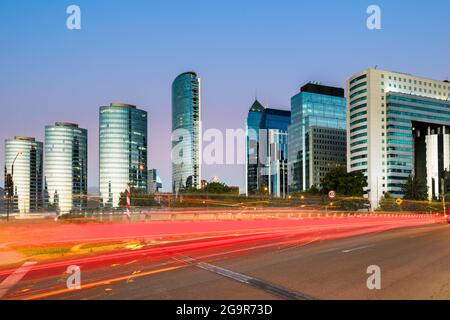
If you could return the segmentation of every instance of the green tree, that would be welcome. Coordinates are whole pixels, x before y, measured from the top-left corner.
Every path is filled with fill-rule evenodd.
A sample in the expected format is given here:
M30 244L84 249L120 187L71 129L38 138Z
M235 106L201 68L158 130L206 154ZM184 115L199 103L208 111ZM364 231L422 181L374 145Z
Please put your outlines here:
M330 190L334 190L338 194L348 196L363 196L364 192L362 188L367 187L367 180L362 172L347 172L346 168L342 166L339 166L329 171L322 180L321 186L324 193L328 193Z
M215 182L211 182L207 184L203 190L203 192L218 194L223 194L228 193L230 192L230 188L224 183Z
M405 183L402 188L402 192L404 193L404 199L407 200L416 200L420 201L429 199L428 198L428 189L426 183L419 178L413 175L410 175Z
M215 182L211 182L201 189L190 188L183 193L187 193L206 194L239 194L239 189L236 187L231 187L225 184L226 183Z
M144 191L139 189L131 188L131 206L136 207L141 207L154 206L158 205L155 199L153 194L150 194ZM122 206L126 206L126 191L125 191L120 194L119 205Z

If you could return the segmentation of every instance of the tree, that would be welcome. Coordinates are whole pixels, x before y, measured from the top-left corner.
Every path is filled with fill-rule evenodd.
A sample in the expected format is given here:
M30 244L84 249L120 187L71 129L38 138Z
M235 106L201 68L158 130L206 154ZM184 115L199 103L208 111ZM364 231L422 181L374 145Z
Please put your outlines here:
M362 172L347 172L346 168L342 166L338 166L327 173L323 179L321 184L323 193L327 193L332 190L336 191L337 194L348 196L363 196L364 192L363 188L368 186L367 180Z
M306 193L314 195L316 195L320 193L320 190L314 185L312 186L307 190L304 192Z
M410 175L405 183L402 188L402 192L404 193L404 199L407 200L416 200L420 201L427 200L428 198L428 189L426 183L419 178L413 175Z
M202 189L190 188L183 193L209 194L239 194L239 188L235 187L231 187L225 184L226 183L214 182L210 182L205 185Z
M150 194L140 189L131 188L130 192L131 194L131 206L136 207L141 207L154 206L158 205L155 199L153 194ZM126 206L126 191L125 191L120 194L119 205L120 206Z

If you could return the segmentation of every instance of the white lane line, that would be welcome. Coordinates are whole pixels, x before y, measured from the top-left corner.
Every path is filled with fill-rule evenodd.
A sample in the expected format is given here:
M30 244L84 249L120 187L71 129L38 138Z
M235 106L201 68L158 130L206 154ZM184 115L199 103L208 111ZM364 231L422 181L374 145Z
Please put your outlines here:
M199 261L187 256L181 256L177 256L182 260L187 263L192 264L202 269L234 280L257 288L265 291L277 296L281 297L285 299L294 300L311 300L315 298L304 294L300 292L295 291L255 278L223 268L203 262Z
M373 244L371 245L363 246L350 249L342 250L342 253L347 253L363 249L372 247L376 246Z
M25 263L11 274L1 283L0 284L0 298L1 298L14 286L29 272L32 267L32 266L36 264L36 262L31 262L31 261Z

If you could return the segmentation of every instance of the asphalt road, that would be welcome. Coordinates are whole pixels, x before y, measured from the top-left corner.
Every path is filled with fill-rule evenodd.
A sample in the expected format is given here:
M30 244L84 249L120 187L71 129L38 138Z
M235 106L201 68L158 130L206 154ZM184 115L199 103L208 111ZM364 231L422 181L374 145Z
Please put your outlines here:
M347 238L322 241L319 236L313 243L303 243L288 247L274 248L246 255L234 255L203 259L194 255L188 256L166 257L153 261L130 261L95 269L83 271L82 279L94 285L80 290L48 290L57 282L60 286L67 278L62 274L26 278L3 298L80 299L196 299L200 300L217 299L450 299L450 224L438 224L397 229ZM366 285L367 277L367 266L376 265L381 268L381 290L369 290ZM123 277L123 274L136 274L136 277Z

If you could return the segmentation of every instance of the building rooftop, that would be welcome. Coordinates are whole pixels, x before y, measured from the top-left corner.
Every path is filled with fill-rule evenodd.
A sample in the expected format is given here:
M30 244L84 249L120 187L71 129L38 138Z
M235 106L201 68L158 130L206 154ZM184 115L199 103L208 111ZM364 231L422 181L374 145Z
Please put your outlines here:
M136 109L136 106L134 105L123 103L110 103L110 107L128 108Z
M302 92L306 92L325 95L339 97L344 97L345 95L345 90L342 88L327 86L319 84L311 83L307 83L307 84L302 87L301 87L300 91Z
M197 74L193 71L189 71L182 73L177 76L176 79L185 75L191 75L195 77L197 77Z
M66 122L56 122L55 125L58 126L63 127L67 127L78 128L78 124Z
M265 110L264 106L256 99L255 100L250 109L249 112L261 112Z
M290 117L291 115L291 111L287 110L283 110L270 108L266 108L264 111L265 114L279 115L282 116Z
M22 136L16 136L15 135L14 140L27 141L34 142L35 140L35 138L34 137Z

